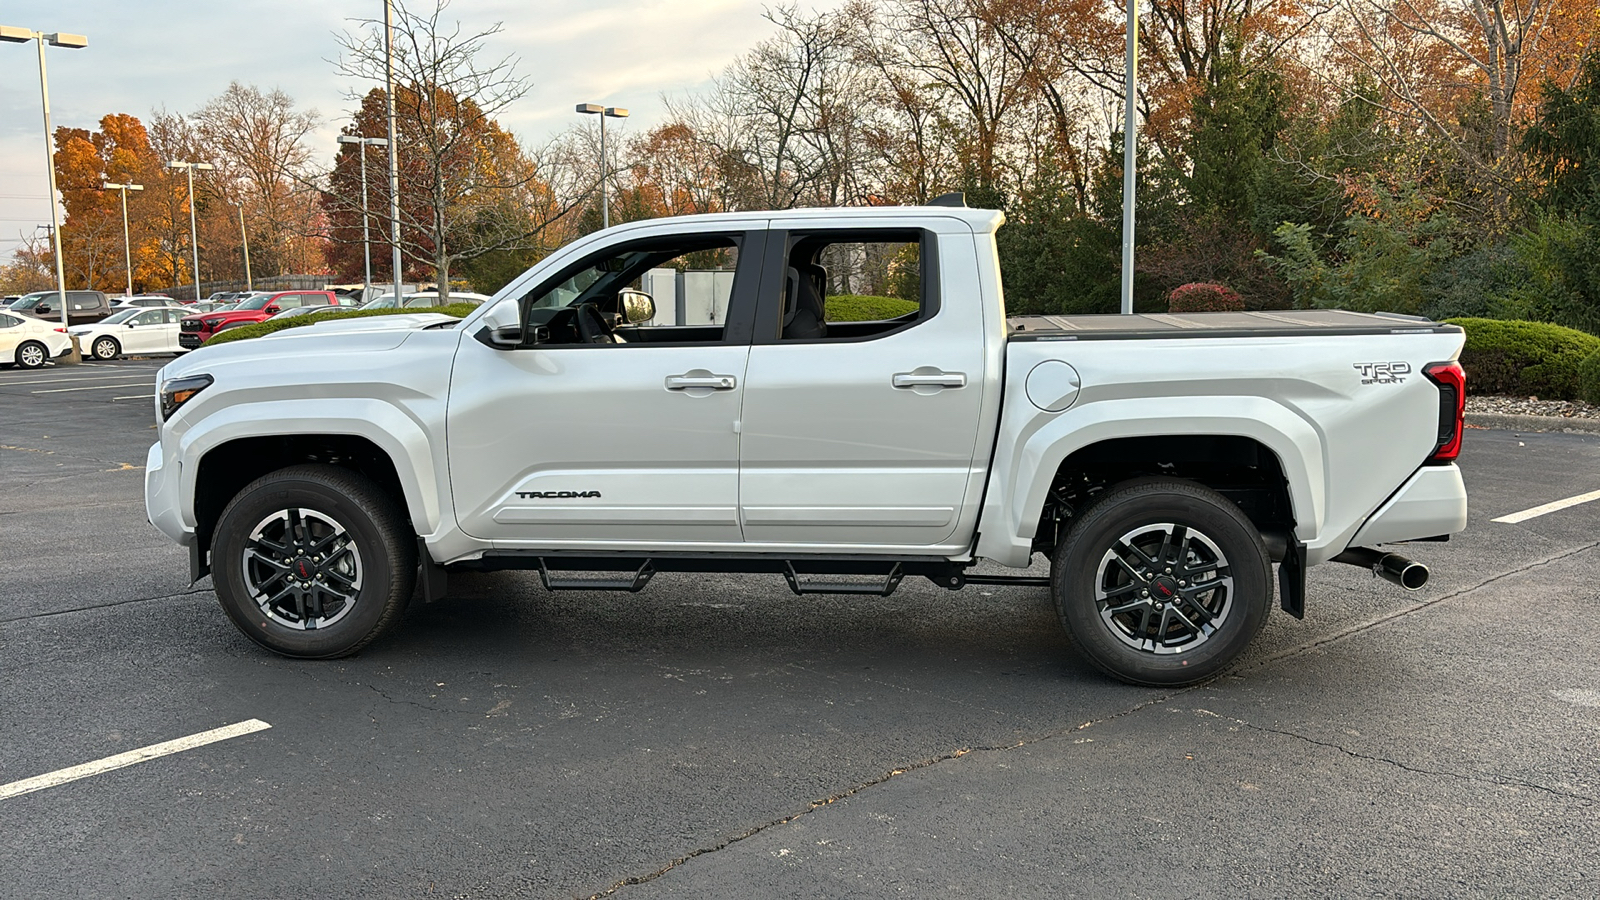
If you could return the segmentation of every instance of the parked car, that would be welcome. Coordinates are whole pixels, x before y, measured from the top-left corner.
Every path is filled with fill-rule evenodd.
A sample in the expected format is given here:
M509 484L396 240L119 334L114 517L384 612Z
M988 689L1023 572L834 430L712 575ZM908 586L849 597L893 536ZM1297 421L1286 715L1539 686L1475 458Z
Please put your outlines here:
M84 353L100 360L110 360L122 355L139 355L183 352L178 339L181 320L189 313L185 308L171 306L156 308L132 307L120 310L94 325L70 327L69 333L76 336Z
M345 305L334 305L304 306L284 310L270 317L267 321L273 321L281 319L301 317L330 311L351 310L356 309L355 305L347 304Z
M7 295L0 298L0 309L8 308L15 302L21 299L22 295Z
M193 581L210 572L223 611L248 638L286 657L327 659L356 652L397 622L417 587L425 600L445 596L451 569L535 571L548 590L642 590L658 571L781 574L794 592L889 596L909 576L953 590L973 583L1045 588L1080 658L1129 683L1172 687L1216 677L1261 633L1275 599L1290 616L1304 615L1308 567L1333 561L1358 566L1410 590L1427 583L1427 568L1378 545L1443 539L1467 525L1467 494L1457 462L1464 430L1463 330L1417 317L1323 309L1166 315L1007 316L996 239L1003 213L942 205L735 213L635 221L571 242L510 283L503 298L454 323L429 312L329 322L184 358L163 368L157 393L162 425L146 460L146 505L154 526L188 550ZM850 285L841 275L869 255L918 261L915 297L887 300L880 320L829 319L827 299ZM696 320L659 326L648 273L713 247L738 256L735 266L674 298ZM1022 570L1044 555L1050 576L974 567L982 560Z
M68 325L90 324L101 320L112 313L112 309L107 295L100 291L80 290L66 291ZM31 293L23 296L9 308L14 311L39 318L60 321L59 292L52 290Z
M172 307L184 305L170 297L163 295L136 295L138 296L116 298L112 308L117 309L132 307L155 308L160 307Z
M424 291L404 294L404 308L427 308L439 305L439 294L435 291ZM476 306L490 299L487 295L469 292L451 292L448 299L448 304L469 303ZM390 309L398 307L393 293L386 293L362 305L361 309Z
M186 306L186 314L192 314L222 311L233 308L236 304L231 302L200 301Z
M336 295L328 291L285 291L252 296L240 302L236 308L226 312L202 313L185 317L180 326L180 345L185 349L196 349L220 330L263 321L284 310L304 306L325 306L338 305Z
M33 369L41 367L49 360L69 352L72 346L71 338L62 327L37 318L0 310L0 363L14 364L22 368Z

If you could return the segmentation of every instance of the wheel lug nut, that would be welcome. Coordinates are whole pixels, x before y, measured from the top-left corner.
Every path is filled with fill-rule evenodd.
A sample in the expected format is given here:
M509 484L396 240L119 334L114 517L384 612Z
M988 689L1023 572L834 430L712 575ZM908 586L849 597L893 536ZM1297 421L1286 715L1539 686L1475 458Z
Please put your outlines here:
M1144 590L1141 593L1141 597L1149 598L1150 594L1148 590Z
M1173 570L1172 569L1171 567L1168 567L1164 569L1166 574L1171 574Z

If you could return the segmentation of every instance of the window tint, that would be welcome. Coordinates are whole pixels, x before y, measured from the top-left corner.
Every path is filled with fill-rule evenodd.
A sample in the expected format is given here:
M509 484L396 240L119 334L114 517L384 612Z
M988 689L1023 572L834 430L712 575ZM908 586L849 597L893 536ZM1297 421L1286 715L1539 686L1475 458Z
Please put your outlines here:
M100 299L98 295L87 292L68 292L67 298L69 310L92 310L100 307Z
M0 314L0 328L10 328L18 326L22 324L22 320L10 315Z
M922 232L879 232L798 233L791 236L782 286L778 328L781 340L858 339L897 330L932 316L937 310L934 286L923 284L927 260Z
M140 314L133 320L135 324L142 326L160 324L163 320L163 314L158 310L145 312Z
M297 308L303 305L303 299L304 295L298 294L288 294L278 298L275 302L280 309L284 309Z
M184 311L173 309L167 309L162 311L164 316L164 321L169 324L180 322L184 315Z

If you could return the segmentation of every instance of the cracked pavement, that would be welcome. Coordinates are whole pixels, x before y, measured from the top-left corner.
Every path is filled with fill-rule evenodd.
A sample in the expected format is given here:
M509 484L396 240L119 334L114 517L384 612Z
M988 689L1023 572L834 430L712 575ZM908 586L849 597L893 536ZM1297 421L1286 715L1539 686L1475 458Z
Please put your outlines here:
M1233 674L1185 691L1157 691L1110 683L1073 655L1041 590L973 586L955 594L912 579L892 598L791 597L779 578L660 575L642 595L545 593L530 576L453 576L451 600L412 607L400 631L350 660L306 664L267 655L233 631L204 581L188 585L186 555L144 523L139 469L153 432L150 400L111 400L143 390L33 394L32 378L149 382L159 361L0 373L0 461L10 489L0 497L0 784L252 717L272 730L0 802L0 896L344 897L965 896L1079 897L1588 896L1600 858L1600 689L1597 506L1581 506L1511 526L1489 518L1600 487L1600 437L1470 431L1462 460L1473 502L1470 530L1447 545L1415 544L1408 554L1434 567L1434 582L1414 597L1343 565L1313 568L1305 622L1278 613Z

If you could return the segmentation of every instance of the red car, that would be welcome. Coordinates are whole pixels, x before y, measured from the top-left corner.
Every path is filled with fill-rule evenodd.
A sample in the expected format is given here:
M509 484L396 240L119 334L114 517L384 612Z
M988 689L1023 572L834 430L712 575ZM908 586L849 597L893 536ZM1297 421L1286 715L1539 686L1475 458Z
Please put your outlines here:
M307 306L341 305L341 298L329 291L285 291L257 295L243 300L234 309L224 312L201 313L183 318L180 323L179 344L186 349L196 349L219 331L229 327L260 322L286 309Z

